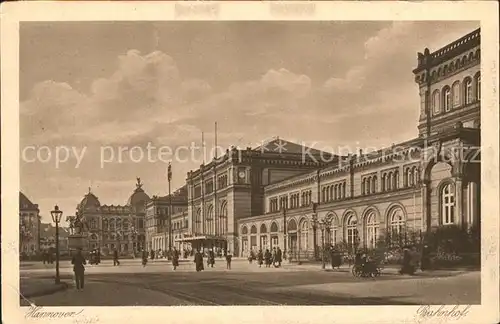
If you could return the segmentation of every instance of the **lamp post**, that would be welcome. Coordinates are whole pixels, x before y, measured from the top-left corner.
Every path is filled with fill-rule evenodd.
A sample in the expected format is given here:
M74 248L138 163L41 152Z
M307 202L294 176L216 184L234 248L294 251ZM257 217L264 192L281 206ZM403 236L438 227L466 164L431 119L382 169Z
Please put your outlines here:
M325 217L322 222L324 227L325 232L328 234L328 241L330 245L330 231L332 220L332 218L330 217ZM325 250L324 237L323 239L323 254L322 269L325 269Z
M324 248L324 239L325 223L323 219L319 221L319 224L321 232L322 245L322 249L321 253L322 253L321 257L322 263L322 269L325 269L325 260L324 255L325 257Z
M286 206L284 202L283 203L283 217L284 225L283 229L284 233L284 248L283 255L286 259L287 251L287 221Z
M170 258L171 254L172 242L172 212L173 210L172 205L171 184L172 176L172 172L171 163L169 163L167 171L168 188L169 200L169 205L168 226L169 235L168 240L168 257Z
M317 248L317 226L318 222L317 215L317 203L313 202L312 206L313 206L312 222L313 234L313 241L314 253L314 257L317 261L318 257Z
M56 274L55 283L58 284L60 283L59 266L59 223L61 219L63 212L58 209L60 208L56 205L51 213L52 219L55 223L56 227L55 239L56 243Z

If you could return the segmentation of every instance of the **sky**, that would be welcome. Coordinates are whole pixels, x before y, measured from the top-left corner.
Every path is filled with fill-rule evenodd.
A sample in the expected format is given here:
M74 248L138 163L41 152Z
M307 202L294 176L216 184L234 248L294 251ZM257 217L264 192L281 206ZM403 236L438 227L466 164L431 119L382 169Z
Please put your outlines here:
M318 149L335 152L340 147L381 148L416 137L419 108L418 87L411 72L417 62L417 52L423 52L426 46L433 52L480 26L476 22L205 22L22 22L20 29L20 101L21 189L32 202L39 204L42 221L49 222L51 209L57 203L66 215L74 215L76 206L91 188L102 204L124 205L135 188L136 177L140 177L145 191L151 196L168 194L166 171L169 160L172 164L172 190L184 185L187 172L198 168L203 161L200 149L202 132L204 136L207 160L214 145L214 123L218 122L218 147L255 147L264 141L277 136Z

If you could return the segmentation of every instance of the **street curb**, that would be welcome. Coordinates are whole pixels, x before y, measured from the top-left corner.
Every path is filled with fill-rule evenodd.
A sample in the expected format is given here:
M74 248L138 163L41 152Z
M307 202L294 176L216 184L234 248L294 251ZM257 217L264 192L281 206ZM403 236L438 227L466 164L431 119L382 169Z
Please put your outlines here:
M66 282L61 282L58 284L56 284L52 287L37 291L34 292L30 294L20 294L20 299L27 298L31 298L49 295L61 291L65 290L69 288L69 284Z

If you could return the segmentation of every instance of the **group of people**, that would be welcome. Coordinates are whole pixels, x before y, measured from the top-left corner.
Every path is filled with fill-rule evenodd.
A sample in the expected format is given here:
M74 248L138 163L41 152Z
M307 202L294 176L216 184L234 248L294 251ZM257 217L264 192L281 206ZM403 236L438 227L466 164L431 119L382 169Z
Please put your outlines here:
M195 268L197 272L203 271L204 269L203 258L204 256L201 250L197 250L194 254L194 258ZM213 268L215 264L215 259L216 253L212 250L214 249L210 249L207 254L207 267L211 267ZM226 264L226 269L231 269L232 253L228 250L223 254L225 254Z
M274 246L272 254L269 249L266 249L264 253L261 249L258 252L256 258L255 256L253 252L254 251L251 251L248 259L251 264L254 259L256 259L259 266L260 268L264 263L265 267L269 267L272 265L275 267L281 267L282 259L282 255L283 255L282 251L279 247L275 248Z

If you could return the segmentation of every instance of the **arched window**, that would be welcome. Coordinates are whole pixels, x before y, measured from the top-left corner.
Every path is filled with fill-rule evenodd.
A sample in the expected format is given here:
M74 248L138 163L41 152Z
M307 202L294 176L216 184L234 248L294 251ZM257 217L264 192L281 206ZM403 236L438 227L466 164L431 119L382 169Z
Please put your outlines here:
M119 230L121 229L121 219L117 219L116 222L116 229Z
M460 106L460 83L461 82L457 81L452 85L453 107L457 107Z
M435 90L432 97L432 106L434 114L439 114L440 112L440 94L438 90Z
M208 234L214 234L213 231L213 219L214 215L213 210L213 205L210 205L208 208L206 215L204 232Z
M357 219L355 215L351 214L347 217L346 226L346 234L347 242L350 247L355 247L357 243L358 238L357 223Z
M454 207L455 205L453 187L451 183L446 183L441 189L441 216L442 224L444 225L455 224L455 213Z
M202 217L201 212L201 208L198 208L196 214L195 221L194 232L196 233L200 233L201 231Z
M242 235L247 235L248 234L248 230L246 226L243 226L242 231Z
M334 195L335 199L339 199L340 189L339 191L339 187L340 186L336 185L334 187Z
M396 170L394 173L393 185L393 189L398 189L399 187L399 171Z
M333 200L337 197L335 196L334 195L334 189L333 185L329 187L330 197L329 201Z
M271 233L275 233L278 232L278 226L276 222L274 222L271 224L270 231Z
M219 234L224 235L227 233L227 229L228 221L227 216L228 212L227 209L227 205L226 201L223 201L221 205L219 219L220 217L219 226Z
M250 233L253 234L257 234L257 228L254 224L251 228Z
M398 206L391 211L389 215L390 229L391 236L395 237L399 237L404 231L404 228L405 224L403 211Z
M267 228L265 224L262 224L260 227L260 233L262 234L266 234L267 232Z
M387 190L391 190L392 188L392 172L389 172L387 175L386 184Z
M446 112L450 111L451 107L451 92L449 87L445 87L443 90L443 107L445 112Z
M377 191L377 178L375 175L372 179L372 191L371 189L372 193L378 192Z
M300 239L301 249L306 250L307 250L308 242L308 222L304 220L301 224L300 229Z
M382 182L381 183L382 187L382 191L385 191L386 189L386 175L385 172L382 176L382 180L381 178Z
M408 168L406 171L406 181L405 181L407 186L409 187L412 186L412 182L413 178L411 168Z
M366 236L367 240L366 243L368 248L374 248L376 245L377 240L379 231L379 224L377 220L377 218L374 212L372 211L371 211L367 214L366 219Z
M326 202L326 190L325 186L322 190L322 201L325 202Z
M333 214L330 215L326 217L329 217L331 219L330 226L328 233L329 234L328 239L328 244L336 244L338 240L339 221L338 220L337 216Z
M463 84L464 90L464 102L465 104L469 104L472 103L473 99L473 97L472 82L470 78L467 78L464 82L464 86Z
M364 196L367 192L366 187L366 178L363 178L362 185L362 193Z
M128 231L129 227L129 220L125 219L123 222L122 227L123 225L123 230Z
M109 227L111 231L114 231L115 229L115 220L113 219L111 219L109 223Z
M297 231L297 224L295 220L293 219L292 219L288 222L287 227L287 232L293 231Z
M417 167L413 167L414 183L414 185L418 185L420 181L420 173L418 168Z
M343 183L342 186L342 198L345 198L346 196L346 183Z
M90 222L90 227L93 229L97 228L97 222L93 217Z
M476 94L476 100L481 100L481 77L479 73L477 76L476 74L475 81L476 91L475 96Z

